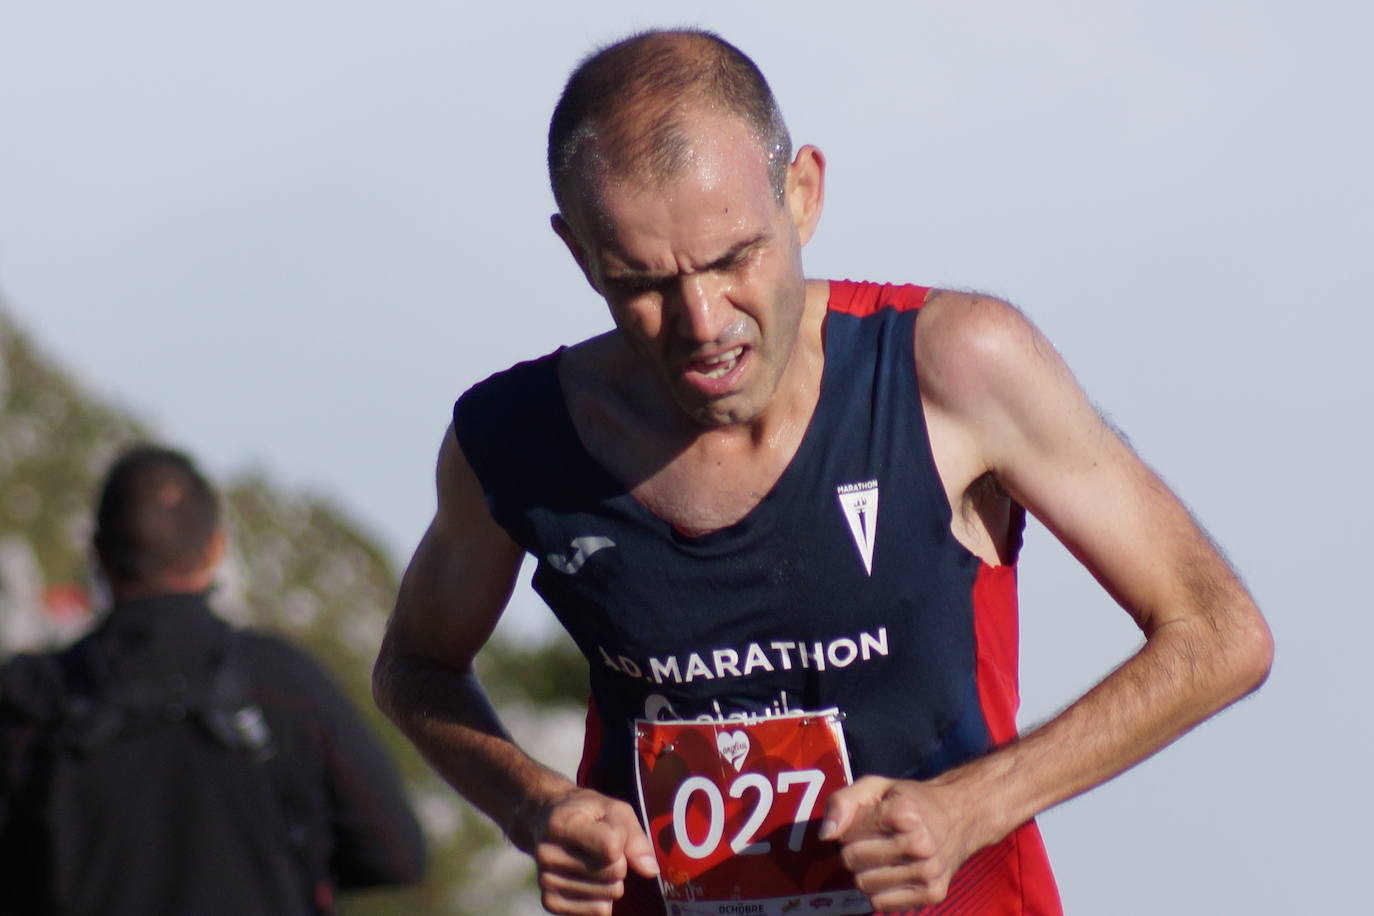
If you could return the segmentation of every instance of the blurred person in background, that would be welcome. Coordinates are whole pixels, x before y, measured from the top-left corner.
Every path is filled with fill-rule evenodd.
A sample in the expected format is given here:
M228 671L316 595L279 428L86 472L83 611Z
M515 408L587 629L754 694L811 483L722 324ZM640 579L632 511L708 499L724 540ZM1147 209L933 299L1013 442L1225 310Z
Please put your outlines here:
M127 451L110 467L99 497L93 547L113 605L96 630L61 652L15 657L0 673L0 913L205 914L317 914L333 911L335 890L418 882L423 868L423 840L394 768L349 701L313 660L280 639L234 628L214 615L205 600L228 544L215 493L187 455L143 445Z

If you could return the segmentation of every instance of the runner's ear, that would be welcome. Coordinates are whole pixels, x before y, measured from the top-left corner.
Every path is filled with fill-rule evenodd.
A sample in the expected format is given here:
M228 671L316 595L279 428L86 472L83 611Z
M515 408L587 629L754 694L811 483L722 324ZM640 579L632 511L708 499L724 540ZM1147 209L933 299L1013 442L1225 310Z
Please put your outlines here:
M786 183L786 199L801 245L805 245L814 233L823 208L825 161L824 155L816 146L806 145L799 149L788 169Z
M603 294L591 271L589 259L585 249L572 227L561 214L555 213L550 218L551 225L556 234L560 237L583 273L588 283L599 295Z

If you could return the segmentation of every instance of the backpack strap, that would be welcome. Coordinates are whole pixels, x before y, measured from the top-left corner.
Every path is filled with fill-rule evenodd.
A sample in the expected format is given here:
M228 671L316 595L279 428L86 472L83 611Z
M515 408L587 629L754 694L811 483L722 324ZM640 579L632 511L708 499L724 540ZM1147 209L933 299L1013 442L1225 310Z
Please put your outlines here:
M93 643L83 640L58 655L40 657L47 662L56 662L49 687L59 688L60 698L46 714L33 716L48 722L48 755L70 754L85 759L119 738L130 727L161 720L171 725L190 720L218 745L238 751L257 772L266 790L263 804L276 813L286 846L297 863L310 904L322 913L330 911L332 882L314 866L310 850L311 831L307 805L292 793L287 773L288 762L280 758L270 725L254 697L245 648L248 639L237 629L230 630L223 654L206 684L193 689L180 676L158 684L130 684L115 677ZM46 764L38 760L33 776L43 778L54 772L56 759L50 755ZM10 700L9 692L0 687L0 701Z
M304 879L310 904L320 913L332 912L332 883L327 874L316 868L311 853L312 830L308 803L298 799L288 775L288 762L280 756L269 725L261 709L253 700L245 650L247 639L239 630L231 630L225 653L210 682L203 705L196 709L196 720L217 740L225 746L239 749L257 766L270 785L270 803L285 833L285 839Z
M231 630L225 652L202 699L193 709L196 718L211 736L225 746L242 750L256 763L264 763L276 756L277 750L270 727L260 707L253 701L244 650L245 637L237 630Z

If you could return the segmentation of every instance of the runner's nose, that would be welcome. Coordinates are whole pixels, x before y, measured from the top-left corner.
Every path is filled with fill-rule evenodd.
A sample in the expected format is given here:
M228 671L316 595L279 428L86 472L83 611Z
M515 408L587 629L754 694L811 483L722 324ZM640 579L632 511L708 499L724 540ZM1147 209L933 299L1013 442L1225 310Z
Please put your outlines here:
M725 293L725 284L708 272L687 274L678 283L670 306L673 310L674 327L677 333L697 343L710 343L717 340L734 319L734 309Z

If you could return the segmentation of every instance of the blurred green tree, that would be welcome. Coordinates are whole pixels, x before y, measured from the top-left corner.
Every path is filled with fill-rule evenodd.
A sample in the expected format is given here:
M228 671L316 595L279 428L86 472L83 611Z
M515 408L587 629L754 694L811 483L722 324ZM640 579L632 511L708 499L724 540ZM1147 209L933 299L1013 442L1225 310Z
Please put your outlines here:
M428 877L419 887L342 895L339 911L350 916L393 914L480 914L515 911L515 900L533 901L532 870L524 858L511 851L496 829L443 783L370 701L370 670L399 581L395 567L342 508L319 496L275 488L264 471L249 471L220 484L231 532L231 552L214 603L229 620L283 634L309 649L330 670L366 716L396 760L430 842ZM89 392L39 351L0 306L0 659L17 650L52 646L73 638L88 625L95 586L88 565L91 501L103 470L122 446L156 437L150 426ZM579 724L587 692L586 662L566 638L530 645L497 636L482 660L480 674L502 713L536 731L552 719Z

